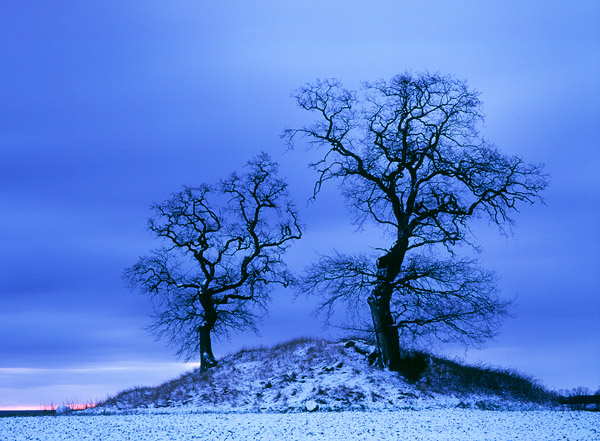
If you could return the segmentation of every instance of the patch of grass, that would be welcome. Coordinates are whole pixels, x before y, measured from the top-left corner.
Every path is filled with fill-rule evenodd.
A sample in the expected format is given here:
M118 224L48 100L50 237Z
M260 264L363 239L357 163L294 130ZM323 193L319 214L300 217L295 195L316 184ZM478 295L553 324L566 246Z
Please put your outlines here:
M472 366L437 357L431 357L431 364L420 383L420 387L429 391L447 394L467 395L471 394L494 395L504 398L525 402L538 403L542 404L556 401L556 394L546 389L535 379L513 369L503 369L484 366Z
M323 347L332 343L330 340L315 337L311 337L303 336L284 342L278 344L272 347L271 350L279 352L280 351L292 351L303 345L310 344L317 347Z
M427 354L421 351L411 351L405 353L402 357L400 368L400 372L409 383L414 383L422 378L430 364L431 357Z

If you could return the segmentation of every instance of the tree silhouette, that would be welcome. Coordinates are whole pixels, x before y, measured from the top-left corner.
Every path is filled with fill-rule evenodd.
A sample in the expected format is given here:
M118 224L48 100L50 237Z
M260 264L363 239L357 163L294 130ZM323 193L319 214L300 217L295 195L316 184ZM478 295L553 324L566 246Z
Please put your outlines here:
M136 264L125 271L125 277L131 285L152 296L155 308L154 321L150 330L159 337L165 337L177 350L179 355L185 355L188 359L194 354L201 354L201 369L205 370L216 364L212 349L211 335L254 327L258 311L264 311L272 284L289 285L292 279L281 259L291 241L301 238L301 230L296 210L287 193L287 184L277 176L277 164L266 154L262 153L247 163L245 174L234 173L217 185L211 186L186 187L166 201L153 206L154 216L149 219L148 227L166 245L141 258Z
M405 73L389 80L365 85L360 92L345 90L338 80L318 81L300 88L295 97L300 107L319 115L316 122L303 128L286 130L285 134L291 146L297 134L304 135L323 152L321 159L309 165L319 173L314 190L315 198L325 182L337 179L359 226L368 221L384 229L390 239L390 245L376 254L351 256L339 254L321 258L309 268L303 282L303 291L321 293L325 296L321 307L330 313L334 305L343 300L360 311L368 309L381 353L381 363L393 370L400 370L399 338L433 336L445 341L457 339L466 343L481 342L494 334L508 307L497 295L494 273L481 268L476 260L456 256L453 250L456 245L473 242L468 223L471 218L485 216L500 227L512 222L511 213L516 211L519 203L534 203L547 183L539 165L527 165L520 157L504 155L479 135L478 126L483 120L478 94L469 90L466 84L451 77L428 73L416 75Z

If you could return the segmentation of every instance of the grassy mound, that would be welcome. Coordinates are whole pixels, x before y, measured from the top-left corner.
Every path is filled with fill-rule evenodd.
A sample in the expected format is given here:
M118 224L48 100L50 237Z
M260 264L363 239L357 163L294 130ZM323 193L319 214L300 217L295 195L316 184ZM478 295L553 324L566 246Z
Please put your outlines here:
M203 373L198 369L156 387L138 387L125 391L98 404L93 412L176 408L197 411L231 412L330 410L356 410L411 409L445 407L474 407L490 409L519 408L552 404L556 397L533 380L514 371L468 366L452 361L422 353L411 353L405 357L405 375L379 368L373 363L375 347L359 341L347 342L333 342L319 339L301 338L269 347L245 349L223 358L216 367Z

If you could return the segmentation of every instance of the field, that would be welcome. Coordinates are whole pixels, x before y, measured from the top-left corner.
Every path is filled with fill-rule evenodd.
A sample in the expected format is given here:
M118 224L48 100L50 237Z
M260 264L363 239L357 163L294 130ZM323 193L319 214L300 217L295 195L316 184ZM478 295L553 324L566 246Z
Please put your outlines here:
M600 440L600 413L559 411L488 411L469 409L438 409L417 411L343 412L232 414L193 414L179 413L116 415L83 415L0 418L0 441L33 441L136 440L140 441L187 440L331 440L351 441L356 440L536 440L571 440L575 441Z
M195 370L156 387L135 387L108 399L93 408L61 416L14 417L0 418L0 441L49 441L124 440L147 441L199 440L216 441L254 440L258 441L319 440L329 441L447 440L571 440L575 441L600 440L600 412L563 411L550 393L534 382L513 372L465 366L433 357L418 382L408 382L399 374L370 365L367 356L374 349L363 343L337 343L320 340L298 339L269 348L246 349L222 359L217 367L205 372Z

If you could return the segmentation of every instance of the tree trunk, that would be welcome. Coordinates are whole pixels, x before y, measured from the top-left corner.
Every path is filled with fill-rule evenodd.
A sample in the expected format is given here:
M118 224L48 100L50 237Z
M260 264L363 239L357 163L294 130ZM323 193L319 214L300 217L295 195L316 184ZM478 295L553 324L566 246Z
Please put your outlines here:
M368 299L380 354L381 363L386 367L392 371L399 371L401 361L398 331L394 324L390 309L389 299L387 299L374 293Z
M212 352L211 335L210 335L212 326L211 326L205 322L204 324L199 327L200 346L201 362L200 370L205 371L209 368L218 364Z
M400 271L408 245L408 240L406 235L399 238L389 252L379 258L377 264L378 270L377 274L378 278L378 282L373 291L367 300L370 307L374 328L380 353L381 364L389 369L396 372L400 371L401 360L399 338L399 334L391 313L390 304L393 292L392 285Z
M201 305L204 311L204 319L198 329L200 341L200 349L201 363L200 370L205 371L212 367L216 366L217 362L213 355L211 338L211 334L217 319L217 314L214 302L210 292L203 292L199 299Z

